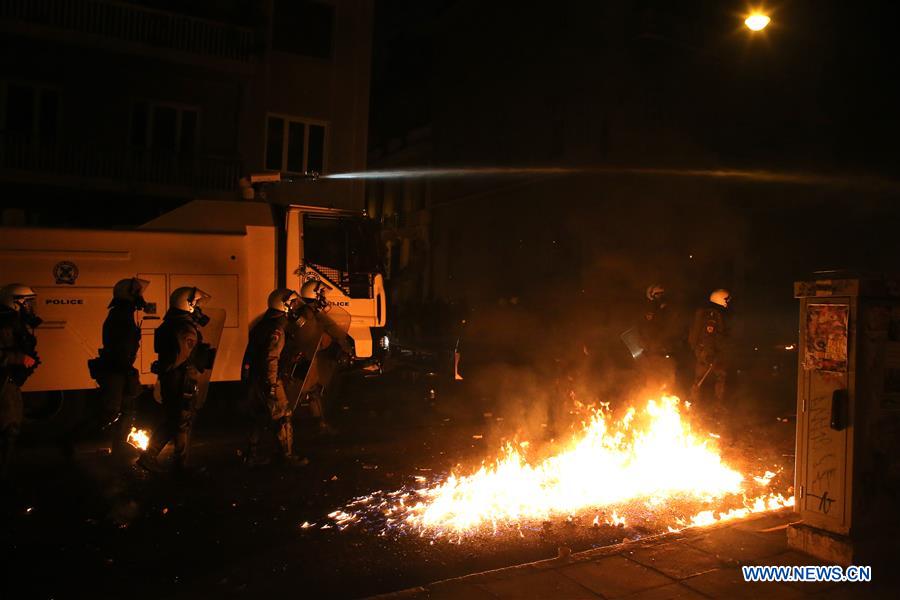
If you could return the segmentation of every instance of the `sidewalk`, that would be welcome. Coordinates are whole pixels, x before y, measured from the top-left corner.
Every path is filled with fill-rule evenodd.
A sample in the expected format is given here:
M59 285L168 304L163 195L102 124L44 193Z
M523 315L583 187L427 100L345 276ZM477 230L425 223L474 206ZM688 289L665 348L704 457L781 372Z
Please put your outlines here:
M437 599L493 600L545 598L580 600L624 598L631 600L689 600L707 598L759 598L774 599L808 598L835 599L891 597L886 589L877 589L878 574L873 572L873 584L847 583L744 583L741 565L818 565L824 563L787 547L786 526L797 519L797 515L789 511L781 511L751 519L593 550L563 557L447 580L376 597L380 600Z

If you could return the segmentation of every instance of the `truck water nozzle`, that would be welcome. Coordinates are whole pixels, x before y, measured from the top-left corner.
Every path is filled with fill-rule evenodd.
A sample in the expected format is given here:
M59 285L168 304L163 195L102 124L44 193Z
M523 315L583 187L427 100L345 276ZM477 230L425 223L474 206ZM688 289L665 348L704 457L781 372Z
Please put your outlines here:
M249 181L249 186L265 185L296 182L301 179L315 181L319 178L319 171L310 170L305 172L298 176L293 176L287 173L273 172L252 173L245 179Z

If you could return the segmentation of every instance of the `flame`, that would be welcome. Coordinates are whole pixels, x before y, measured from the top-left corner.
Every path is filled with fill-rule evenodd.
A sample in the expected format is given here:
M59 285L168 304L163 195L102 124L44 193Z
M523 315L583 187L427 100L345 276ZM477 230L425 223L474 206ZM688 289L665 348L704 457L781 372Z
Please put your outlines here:
M739 508L734 508L724 512L716 512L712 510L705 510L699 512L688 519L677 519L678 524L684 528L689 527L704 526L746 517L752 514L794 506L794 496L786 497L780 494L773 493L766 496L761 496L749 501L749 505ZM682 529L669 526L668 530L673 533Z
M606 523L613 526L625 526L625 518L618 515L614 509L611 515L610 519Z
M688 518L676 519L670 531L738 518L754 513L792 505L793 500L774 493L748 499L746 487L754 484L767 487L776 474L770 471L750 482L738 471L725 464L717 451L715 434L698 435L681 416L682 401L672 395L649 401L640 411L630 407L621 419L614 421L607 405L592 410L590 418L562 451L540 460L528 460L529 443L505 443L499 458L467 474L453 473L429 487L363 496L328 516L341 529L360 521L373 511L381 512L386 528L400 527L436 537L444 535L457 539L485 528L516 527L528 521L545 521L555 518L566 519L589 509L606 508L605 524L625 527L625 518L612 508L640 502L651 511L674 498L706 503L732 495L742 497L744 506L724 512L704 510ZM599 526L600 518L596 515L592 525Z
M597 411L586 425L580 438L568 449L534 465L528 463L523 451L510 444L505 447L504 455L492 465L483 465L476 473L466 476L451 475L446 482L426 491L427 501L409 515L410 521L427 529L438 528L459 531L471 529L488 522L518 520L524 517L546 519L556 514L566 514L593 506L608 506L638 498L684 494L700 497L716 497L741 491L742 475L724 464L707 440L696 436L681 419L678 399L670 396L649 401L640 415L632 407L618 423L611 423L607 412ZM636 419L643 427L634 428Z
M773 478L776 476L776 472L768 471L768 470L761 476L756 476L753 478L756 483L761 486L768 486Z
M126 442L136 448L142 451L147 449L149 442L149 435L147 431L143 429L139 429L132 427L126 439Z

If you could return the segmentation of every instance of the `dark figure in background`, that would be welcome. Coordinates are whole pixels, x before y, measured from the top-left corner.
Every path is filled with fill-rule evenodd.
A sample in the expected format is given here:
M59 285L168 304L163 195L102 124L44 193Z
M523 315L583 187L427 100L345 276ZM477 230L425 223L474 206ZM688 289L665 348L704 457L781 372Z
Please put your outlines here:
M708 305L696 311L689 337L689 342L695 357L694 383L691 390L691 401L699 399L702 386L711 380L714 382L715 402L712 413L719 413L724 407L724 398L726 389L727 367L726 361L727 357L729 336L726 313L731 301L730 293L722 288L711 292Z
M30 287L19 284L10 284L0 289L0 482L5 482L8 476L16 441L20 432L24 414L24 410L21 387L40 363L36 351L36 339L32 330L42 322L34 313L35 293Z
M643 317L638 328L644 348L640 358L640 365L644 375L646 385L660 388L664 392L670 394L674 392L676 376L676 360L677 334L676 317L668 302L665 289L660 285L656 284L648 287L646 291L646 300Z
M138 318L146 306L143 294L150 282L137 278L122 279L113 287L113 296L102 330L103 347L99 352L99 358L89 362L92 377L97 379L102 413L101 420L104 429L109 429L112 435L111 446L114 455L120 455L129 448L125 440L134 422L136 400L141 392L139 373L134 367L141 340L141 331Z
M174 442L174 468L179 471L185 471L189 457L190 437L194 420L198 409L198 374L209 367L208 345L204 344L200 328L209 321L199 307L211 297L195 287L181 287L171 293L170 306L162 323L155 332L154 345L159 358L151 368L158 377L158 391L164 414L163 422L152 434L147 450L141 454L137 464L148 470L157 472L162 470L158 462L158 455L170 441Z
M258 448L264 431L270 428L274 429L281 460L290 463L307 463L306 459L299 459L293 455L293 434L292 411L286 393L286 380L301 357L294 342L301 303L300 296L291 289L277 289L269 294L267 312L251 329L244 357L244 380L247 385L253 421L249 438L246 462L249 466L257 466L269 462L259 457Z
M460 371L460 365L462 358L463 342L465 338L465 331L468 319L462 318L459 322L457 330L457 334L455 340L453 354L453 381L461 381L464 379Z

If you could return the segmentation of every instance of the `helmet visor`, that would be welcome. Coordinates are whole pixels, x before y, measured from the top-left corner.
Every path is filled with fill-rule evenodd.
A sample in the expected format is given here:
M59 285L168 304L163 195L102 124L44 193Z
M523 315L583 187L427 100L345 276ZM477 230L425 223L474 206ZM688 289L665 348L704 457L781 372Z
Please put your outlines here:
M142 279L136 277L132 279L132 292L135 297L142 297L150 283L150 281Z
M192 296L188 300L192 307L201 307L205 306L212 297L211 295L203 291L198 288L194 288Z
M32 295L27 296L17 296L14 301L19 305L21 309L29 313L33 313L36 305L36 296Z
M296 292L291 291L284 300L284 303L288 310L292 310L296 308L301 304L301 300L299 296Z

